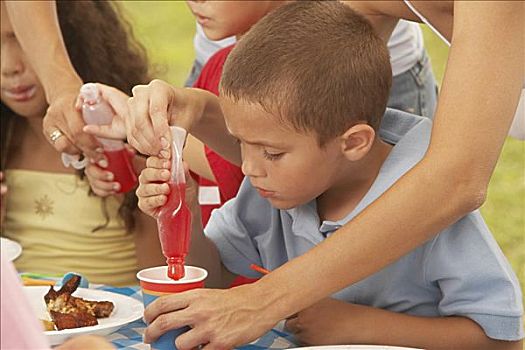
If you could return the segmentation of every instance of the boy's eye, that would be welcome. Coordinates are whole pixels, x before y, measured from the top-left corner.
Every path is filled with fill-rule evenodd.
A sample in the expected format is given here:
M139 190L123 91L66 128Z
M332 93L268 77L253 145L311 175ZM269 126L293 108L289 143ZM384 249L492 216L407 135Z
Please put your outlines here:
M263 151L263 155L267 160L274 161L279 159L285 154L283 153L271 153L265 150Z

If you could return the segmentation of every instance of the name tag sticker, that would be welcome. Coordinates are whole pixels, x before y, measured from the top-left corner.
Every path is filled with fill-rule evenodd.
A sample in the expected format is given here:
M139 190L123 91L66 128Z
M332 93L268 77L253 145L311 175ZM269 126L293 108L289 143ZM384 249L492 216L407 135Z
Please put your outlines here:
M199 189L198 199L200 205L214 205L219 204L221 203L220 196L219 188L216 186L200 186Z

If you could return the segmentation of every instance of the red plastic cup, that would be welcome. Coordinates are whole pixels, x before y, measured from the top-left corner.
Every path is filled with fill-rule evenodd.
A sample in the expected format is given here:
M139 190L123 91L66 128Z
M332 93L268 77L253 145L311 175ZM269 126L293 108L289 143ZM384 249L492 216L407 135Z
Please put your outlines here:
M167 295L204 287L204 282L208 274L206 270L202 268L191 266L185 266L185 273L184 277L178 280L173 280L167 276L167 266L161 266L141 270L137 274L140 284L142 292L144 307L146 307L157 298ZM175 341L176 337L189 330L189 327L183 327L168 332L163 335L155 342L151 345L151 349L160 350L176 350Z

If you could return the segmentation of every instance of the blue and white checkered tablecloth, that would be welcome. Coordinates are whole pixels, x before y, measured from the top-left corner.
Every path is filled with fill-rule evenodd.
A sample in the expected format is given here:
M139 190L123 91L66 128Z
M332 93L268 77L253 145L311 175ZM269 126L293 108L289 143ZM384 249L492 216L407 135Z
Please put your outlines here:
M125 326L114 333L105 337L110 341L119 349L134 350L145 350L150 349L149 345L143 343L142 336L145 326L143 320L138 320ZM251 343L238 348L242 350L279 349L283 349L292 348L297 346L293 337L279 329L273 329L257 340ZM142 301L142 297L138 287L129 287L121 288L105 286L101 286L96 288L121 294L132 297L138 300Z

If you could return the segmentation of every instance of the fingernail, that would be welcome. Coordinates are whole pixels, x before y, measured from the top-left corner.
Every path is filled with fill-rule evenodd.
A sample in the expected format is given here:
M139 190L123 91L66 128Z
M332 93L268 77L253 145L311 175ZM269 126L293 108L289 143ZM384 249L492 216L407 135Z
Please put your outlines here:
M97 164L101 167L104 168L106 168L108 165L108 161L104 159L100 160L99 160Z
M96 148L95 152L96 151L98 153L104 153L104 149L102 147Z
M109 173L106 175L106 179L109 181L112 181L114 177L113 173Z
M118 183L114 183L112 187L114 189L112 190L118 191L120 188L120 184Z
M160 151L160 157L168 159L170 156L170 155L169 151L165 150L161 150L163 151Z
M162 148L167 149L169 147L169 143L167 139L165 137L161 137L160 140L162 147Z

